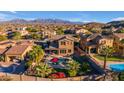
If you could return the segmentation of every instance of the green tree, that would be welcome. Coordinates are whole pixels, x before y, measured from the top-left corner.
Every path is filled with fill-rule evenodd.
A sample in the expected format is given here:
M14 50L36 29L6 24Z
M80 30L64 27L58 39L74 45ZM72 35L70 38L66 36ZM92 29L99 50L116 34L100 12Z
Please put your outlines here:
M39 63L40 59L42 59L44 55L44 52L41 46L37 45L38 46L34 46L33 49L35 52L35 62Z
M34 28L29 27L27 28L26 29L26 30L32 33L33 32L37 32L38 30Z
M114 52L114 48L112 47L107 46L103 46L101 47L99 53L100 51L100 55L104 56L104 64L103 68L105 69L106 68L107 58L111 56L112 56L113 52Z
M80 68L80 64L76 61L72 60L73 61L69 61L67 65L69 69L68 69L67 73L68 71L69 76L76 76Z
M0 41L8 40L6 39L8 38L4 35L0 35Z
M0 61L4 61L4 56L0 55Z
M35 67L36 75L37 76L39 76L43 78L47 77L48 75L52 73L53 69L50 67L49 66L47 63L41 63Z
M121 42L122 43L124 44L124 39L122 39Z
M44 52L41 46L37 45L38 46L34 46L32 50L27 54L28 58L29 58L27 64L29 67L32 67L32 63L39 64L44 55Z
M33 33L29 36L33 39L39 40L42 39L42 35L40 34Z
M83 72L87 72L90 71L90 66L88 62L83 62L82 65L82 70Z
M62 28L58 28L56 32L58 35L63 35L64 34L64 30Z
M11 34L11 38L15 40L17 40L21 39L21 33L19 32L14 32Z
M118 33L124 33L124 30L119 30Z

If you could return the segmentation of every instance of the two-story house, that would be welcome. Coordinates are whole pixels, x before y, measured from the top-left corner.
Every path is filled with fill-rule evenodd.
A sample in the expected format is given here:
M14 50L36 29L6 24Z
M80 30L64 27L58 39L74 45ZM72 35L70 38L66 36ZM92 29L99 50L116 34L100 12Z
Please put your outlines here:
M22 36L28 35L28 31L25 29L28 27L23 27L19 26L21 27L15 27L13 31L16 32L20 32L21 33L21 37Z
M43 38L50 38L55 36L56 35L56 31L49 30L45 30L41 32Z
M123 56L124 56L124 33L115 33L114 36L114 45L113 45L115 49L116 53L117 54Z
M101 46L108 46L113 47L113 38L110 36L103 36L100 34L93 34L89 36L82 37L80 41L80 47L88 53L99 53L99 50Z
M56 36L53 40L52 38L51 41L49 43L48 48L45 48L46 53L55 55L66 56L72 55L74 52L74 40L68 36L63 36L65 35L62 36L58 35L60 36Z

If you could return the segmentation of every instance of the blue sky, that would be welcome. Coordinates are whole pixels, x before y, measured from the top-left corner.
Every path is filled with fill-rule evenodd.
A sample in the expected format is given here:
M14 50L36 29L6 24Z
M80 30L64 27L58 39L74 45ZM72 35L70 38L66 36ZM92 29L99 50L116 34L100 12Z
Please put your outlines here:
M1 21L5 20L9 20L17 18L18 18L22 19L21 18L29 20L37 19L38 18L47 19L51 18L49 19L60 19L72 21L77 22L77 21L84 22L108 22L118 20L124 20L124 12L120 11L116 12L118 11L109 12L111 11L106 12L108 11L1 11L0 14L0 19Z

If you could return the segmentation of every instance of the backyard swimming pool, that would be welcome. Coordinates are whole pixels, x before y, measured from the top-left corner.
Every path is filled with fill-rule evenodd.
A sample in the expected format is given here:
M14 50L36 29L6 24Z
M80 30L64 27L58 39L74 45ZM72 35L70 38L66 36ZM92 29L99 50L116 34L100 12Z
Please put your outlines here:
M110 67L112 71L119 72L120 72L124 71L124 64L112 64L108 66Z
M13 71L13 67L0 67L0 72L9 73L11 73Z

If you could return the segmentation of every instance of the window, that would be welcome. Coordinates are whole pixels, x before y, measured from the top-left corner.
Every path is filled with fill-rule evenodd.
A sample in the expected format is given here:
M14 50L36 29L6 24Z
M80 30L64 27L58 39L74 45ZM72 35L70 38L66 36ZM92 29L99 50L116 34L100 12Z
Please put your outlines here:
M69 41L67 41L68 46L69 45Z
M62 45L66 45L66 42L62 41L61 44Z
M123 49L123 47L119 46L119 49Z
M69 48L68 53L71 53L71 49L70 50Z
M60 54L61 53L65 54L66 52L66 50L60 50Z
M101 44L106 44L106 41L101 41Z
M72 42L70 42L70 45L72 45Z

